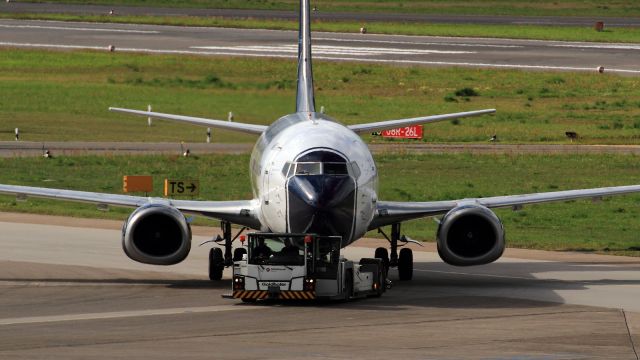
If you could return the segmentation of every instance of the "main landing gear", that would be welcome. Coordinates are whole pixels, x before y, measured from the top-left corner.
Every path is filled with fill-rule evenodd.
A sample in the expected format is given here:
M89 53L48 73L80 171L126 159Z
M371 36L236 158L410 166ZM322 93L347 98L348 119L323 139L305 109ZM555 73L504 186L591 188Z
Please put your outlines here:
M401 236L401 223L396 223L391 225L391 238L380 228L377 230L390 242L390 256L387 249L383 247L380 247L375 250L375 258L380 258L384 262L387 274L390 267L397 267L398 269L399 279L402 281L411 280L413 276L413 256L412 249L403 247L414 240L408 240L405 236ZM399 245L398 241L403 242L403 244ZM398 253L398 248L401 248Z
M224 254L222 248L211 248L209 254L209 279L213 281L222 280L224 267L233 266L233 262L242 259L242 256L246 253L246 249L242 248L237 248L234 250L232 256L232 243L248 228L244 227L232 238L231 222L221 221L222 236L218 235L215 239L207 241L199 245L202 245L209 242L213 242L224 245Z

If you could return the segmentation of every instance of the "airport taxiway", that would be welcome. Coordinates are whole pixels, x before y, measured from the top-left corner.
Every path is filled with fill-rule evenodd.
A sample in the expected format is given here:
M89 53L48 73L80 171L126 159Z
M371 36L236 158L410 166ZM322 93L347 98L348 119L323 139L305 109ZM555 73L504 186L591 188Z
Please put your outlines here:
M377 12L379 13L357 12L324 12L320 3L320 10L312 13L315 19L334 21L353 21L364 22L368 21L399 22L414 22L468 24L539 25L574 26L593 26L596 21L604 21L607 27L623 27L640 26L640 17L608 17L582 16L578 17L560 16L516 16L482 15L461 15ZM62 14L95 15L102 15L109 14L112 10L116 15L131 16L191 16L237 18L298 20L298 11L276 10L192 8L98 5L54 3L34 3L13 1L9 3L0 3L0 12L17 13Z
M315 60L364 62L399 65L434 66L457 66L533 70L592 71L601 66L608 72L630 75L640 75L640 64L637 60L640 50L640 44L595 43L505 39L436 37L313 32L313 52ZM164 26L128 24L76 23L44 21L0 20L0 47L39 48L65 50L81 49L107 51L110 46L114 46L116 52L129 52L223 56L264 57L294 59L297 55L297 31L292 31Z
M341 359L426 358L449 359L637 359L635 351L640 341L640 259L633 258L509 249L503 259L491 265L467 268L456 268L440 263L431 245L424 251L415 248L416 270L413 282L397 282L381 299L366 299L345 303L290 303L270 302L248 305L220 298L229 290L230 282L211 283L206 278L207 249L195 246L186 262L172 267L155 267L134 263L122 253L119 240L119 222L4 213L0 218L0 359L22 359L151 358L282 359L321 358ZM379 240L363 240L347 250L348 257L370 256ZM194 245L211 236L212 229L195 228Z
M83 142L79 141L61 142L0 141L0 157L15 157L42 156L45 150L49 150L52 156L60 156L99 155L103 154L114 155L168 154L179 155L183 153L184 148L188 148L193 155L212 154L249 154L255 145L251 143L161 143L127 142ZM413 143L405 142L390 142L388 143L369 143L369 147L373 154L398 153L425 154L444 154L461 153L484 154L595 154L640 155L640 145L591 145L569 144L501 144L497 143L457 144L437 144L417 142Z

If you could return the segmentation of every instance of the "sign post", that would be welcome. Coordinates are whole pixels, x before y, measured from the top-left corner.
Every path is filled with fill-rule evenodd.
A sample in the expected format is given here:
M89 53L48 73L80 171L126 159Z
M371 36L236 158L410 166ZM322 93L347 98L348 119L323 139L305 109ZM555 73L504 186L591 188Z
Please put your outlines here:
M200 187L198 180L181 180L165 179L164 184L164 196L173 196L180 195L195 196L199 195Z
M135 176L125 175L123 178L123 190L125 193L134 192L138 192L151 193L153 190L153 182L151 176Z

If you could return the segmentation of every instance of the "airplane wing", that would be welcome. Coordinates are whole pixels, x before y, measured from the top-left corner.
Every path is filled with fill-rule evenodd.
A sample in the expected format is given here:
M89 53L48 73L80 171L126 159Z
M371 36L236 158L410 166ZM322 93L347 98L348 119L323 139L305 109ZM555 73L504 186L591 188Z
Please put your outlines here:
M357 133L361 133L375 131L393 129L406 126L423 124L442 121L459 118L483 115L486 114L495 113L496 109L486 109L482 110L445 114L429 116L404 119L392 120L363 124L351 125L347 127Z
M174 207L185 213L196 214L228 221L240 225L256 229L261 227L257 216L258 202L253 200L235 201L207 201L177 200L136 196L100 193L69 190L35 187L7 185L0 185L0 194L12 194L23 199L29 196L43 198L74 201L125 207L138 207L148 204L161 204Z
M153 118L170 120L209 127L229 130L260 135L267 129L267 126L262 125L250 124L227 121L202 118L153 112L110 107L109 111L119 112Z
M464 199L444 201L422 202L398 202L378 201L375 217L370 226L369 231L379 227L417 218L434 216L443 214L458 206L473 204L492 208L515 207L530 204L570 200L582 198L599 198L604 196L617 195L640 192L640 185L609 187L527 194Z

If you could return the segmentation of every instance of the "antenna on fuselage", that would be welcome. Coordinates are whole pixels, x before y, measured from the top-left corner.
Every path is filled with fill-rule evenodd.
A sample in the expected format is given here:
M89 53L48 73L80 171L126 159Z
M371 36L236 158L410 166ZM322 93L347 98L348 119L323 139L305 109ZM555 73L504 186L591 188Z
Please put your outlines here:
M313 82L311 46L310 17L309 0L300 0L299 30L298 68L296 112L315 112L315 104Z

